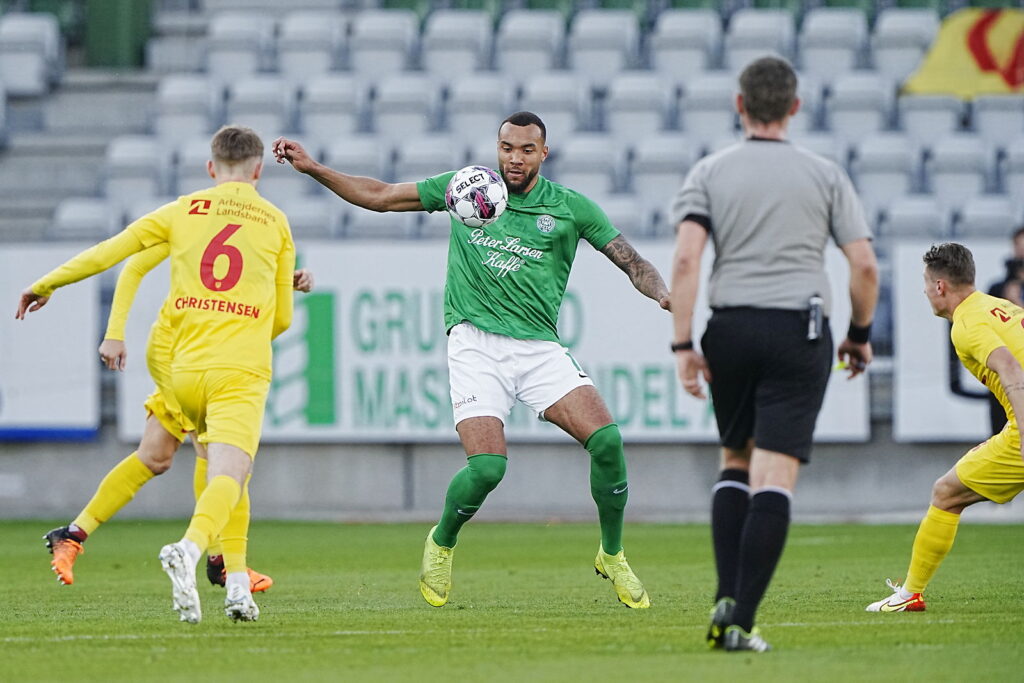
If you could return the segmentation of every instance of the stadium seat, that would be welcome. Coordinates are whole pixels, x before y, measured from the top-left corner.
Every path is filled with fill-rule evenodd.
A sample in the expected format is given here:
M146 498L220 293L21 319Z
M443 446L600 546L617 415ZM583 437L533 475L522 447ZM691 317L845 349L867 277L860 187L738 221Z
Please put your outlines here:
M88 241L98 241L108 238L123 227L121 209L104 199L71 197L62 199L56 208L52 222L44 232L45 238Z
M366 176L386 181L392 178L392 148L389 142L372 135L343 136L330 143L325 150L324 163L330 167L351 175Z
M226 12L216 15L210 20L207 36L206 61L207 72L212 78L225 82L256 73L268 67L271 62L275 24L274 19L265 14L254 12Z
M738 83L732 74L725 72L708 72L689 81L685 84L680 105L680 125L691 139L708 140L733 134L737 125L737 117L735 109L735 97L738 92Z
M379 80L376 86L376 94L373 107L373 127L378 135L393 140L397 140L420 135L434 128L439 111L439 87L429 76L419 73L403 73L390 75Z
M895 198L883 211L878 233L890 238L913 237L925 237L939 239L949 237L951 233L951 215L948 209L939 205L931 195L916 194Z
M1002 167L1002 179L1004 188L1013 201L1019 205L1024 205L1024 136L1011 139L1005 148L1005 156Z
M959 98L943 95L905 95L898 98L897 106L900 128L914 141L924 144L941 137L949 135L960 129L963 116L963 102Z
M558 67L565 40L565 24L562 15L555 11L539 11L511 10L504 15L499 26L496 39L495 66L515 81L520 81L535 74Z
M787 10L743 8L737 11L732 15L725 37L724 67L736 75L753 60L767 54L776 54L792 60L795 33L794 24L794 15Z
M179 144L175 154L176 158L175 171L175 186L174 190L177 195L183 195L206 188L214 184L207 173L206 162L211 159L210 136L190 138Z
M653 211L632 194L616 194L614 195L598 195L588 196L599 205L608 217L611 223L629 238L644 238L650 236L653 223Z
M240 79L230 84L227 89L226 118L228 122L251 127L263 136L266 145L273 139L265 137L272 133L276 134L293 130L294 113L296 96L294 84L276 76L262 75Z
M349 43L349 64L352 70L361 75L380 77L398 72L407 68L415 51L418 38L418 22L416 14L412 10L402 9L393 10L367 10L356 14L351 26L351 35Z
M833 82L830 95L825 101L825 112L829 130L846 141L853 142L869 134L885 130L890 125L893 91L892 83L879 74L872 72L852 72L838 77Z
M582 83L580 78L570 72L553 72L538 74L524 82L520 105L523 109L534 112L543 120L548 132L548 141L560 141L575 131L586 128L589 117L585 111L589 106L589 89Z
M475 139L469 146L466 161L466 165L482 165L497 170L498 166L497 151L496 131ZM541 174L547 176L547 167L542 167Z
M800 73L818 77L827 81L836 76L858 67L867 39L868 29L866 15L860 9L846 8L817 7L809 11L804 18L799 38L800 54Z
M554 162L558 182L587 196L602 196L614 192L617 188L621 171L624 165L624 155L616 146L612 137L598 133L578 133L558 142L555 148L556 157Z
M858 191L867 206L877 208L888 205L895 199L915 191L920 171L920 149L913 140L900 133L876 133L867 136L856 143L851 164L851 173Z
M465 149L461 140L457 140L441 135L409 139L396 147L395 170L395 182L416 182L438 174L462 168L465 164Z
M672 198L681 187L687 173L698 156L698 151L693 143L680 133L663 133L637 139L633 152L631 171L631 185L634 193L645 207L662 211L667 209Z
M797 94L802 103L797 112L790 120L787 130L792 134L814 130L818 128L820 123L822 103L822 86L820 80L814 75L808 75L798 72L798 89Z
M445 82L458 78L489 67L493 32L490 16L485 11L459 10L437 10L428 16L422 38L422 65L424 69Z
M358 239L408 239L416 236L416 224L418 217L417 212L386 212L380 213L354 207L348 212L344 227L343 235L347 238Z
M674 87L666 83L663 76L655 73L640 71L642 72L624 72L613 78L610 83L606 99L605 123L608 131L615 137L620 140L656 133L668 128L670 114L678 96Z
M55 15L47 13L21 13L11 12L0 17L0 80L9 96L40 96L45 94L59 81L63 67L64 44Z
M335 197L303 197L287 199L275 205L286 214L293 236L296 240L309 239L327 239L339 236L341 228L338 221L343 214L341 207L343 203Z
M328 143L338 138L348 137L360 129L366 100L366 88L357 78L347 74L326 74L314 78L307 82L302 91L301 106L299 114L299 128L310 139L324 143Z
M149 197L163 195L166 191L166 172L169 165L169 155L157 137L133 135L125 135L114 138L107 147L105 166L105 193L108 200L122 207L126 207L131 201L140 197Z
M338 66L344 50L347 28L347 22L343 16L335 12L295 11L285 16L281 22L277 42L278 68L283 78L292 83L306 83L309 79L325 74Z
M960 207L967 199L982 194L986 191L991 153L977 136L968 134L946 136L932 144L925 166L929 186L938 201L945 206L955 209Z
M821 131L796 131L789 136L793 143L821 156L833 161L842 167L846 167L849 155L849 148L846 142L829 132Z
M166 76L161 79L157 88L154 124L153 128L156 135L162 139L170 141L178 141L192 137L212 133L215 126L220 120L224 96L223 87L202 75L194 74L175 74Z
M959 215L954 227L954 234L958 237L987 237L1004 238L1011 234L1019 225L1019 216L1015 214L1011 200L1007 196L993 195L981 195L967 199L960 210Z
M910 75L917 67L938 32L940 23L938 14L934 9L924 8L894 8L890 7L882 10L877 18L871 40L872 48L872 60L875 68L883 75L899 82Z
M497 132L499 123L512 112L513 90L505 79L487 75L479 74L459 77L450 86L447 110L446 127L457 139L472 140L489 137L493 140Z
M652 32L648 35L652 68L674 81L684 80L695 76L704 71L718 67L721 61L722 39L722 24L720 15L716 10L705 9L666 9L659 14Z
M979 95L973 99L971 117L974 130L988 144L998 147L1003 147L1012 140L1024 135L1024 95Z
M568 64L576 73L583 74L592 84L602 87L616 74L637 64L639 53L640 30L636 15L630 10L614 10L584 9L576 14L571 26L568 43Z

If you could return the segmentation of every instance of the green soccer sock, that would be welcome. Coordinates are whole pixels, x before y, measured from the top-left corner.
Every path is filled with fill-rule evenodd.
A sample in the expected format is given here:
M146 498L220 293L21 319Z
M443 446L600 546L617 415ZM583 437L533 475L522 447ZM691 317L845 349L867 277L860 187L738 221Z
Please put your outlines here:
M456 546L458 531L477 511L489 493L498 485L505 473L507 462L507 456L486 453L469 456L467 465L454 476L448 488L443 512L432 538L439 546L450 548Z
M628 497L625 461L622 438L617 424L610 423L592 433L584 445L591 456L591 470L590 479L592 496L597 505L602 537L602 547L607 554L616 555L622 548L622 536L624 511Z

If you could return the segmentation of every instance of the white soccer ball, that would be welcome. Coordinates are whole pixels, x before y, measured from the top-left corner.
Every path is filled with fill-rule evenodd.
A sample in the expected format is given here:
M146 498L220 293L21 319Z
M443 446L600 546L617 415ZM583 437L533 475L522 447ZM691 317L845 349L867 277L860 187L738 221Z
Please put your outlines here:
M447 187L445 195L446 207L451 216L468 227L477 228L491 224L499 218L507 206L508 194L504 181L494 170L483 166L468 166L454 173Z

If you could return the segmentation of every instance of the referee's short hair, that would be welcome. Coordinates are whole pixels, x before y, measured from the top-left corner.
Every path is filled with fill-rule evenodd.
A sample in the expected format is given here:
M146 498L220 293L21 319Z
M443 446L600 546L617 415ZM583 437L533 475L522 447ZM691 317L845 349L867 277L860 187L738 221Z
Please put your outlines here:
M783 120L790 110L796 98L797 86L797 78L794 70L787 60L778 57L766 56L753 61L744 69L739 78L740 90L743 97L745 110L750 119L763 123L771 123Z
M957 243L950 242L932 246L923 256L923 261L927 269L934 275L946 280L954 286L973 285L975 281L976 269L972 254L965 246Z

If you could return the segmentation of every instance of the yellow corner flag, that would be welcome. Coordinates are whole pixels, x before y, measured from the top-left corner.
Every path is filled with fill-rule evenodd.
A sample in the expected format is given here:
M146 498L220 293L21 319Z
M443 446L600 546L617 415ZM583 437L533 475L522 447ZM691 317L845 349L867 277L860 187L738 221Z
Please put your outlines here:
M961 10L950 15L944 20L939 33L920 67L905 83L903 91L910 94L945 94L967 99L984 94L1012 94L1024 92L1024 11L1015 9L990 9L973 8Z

